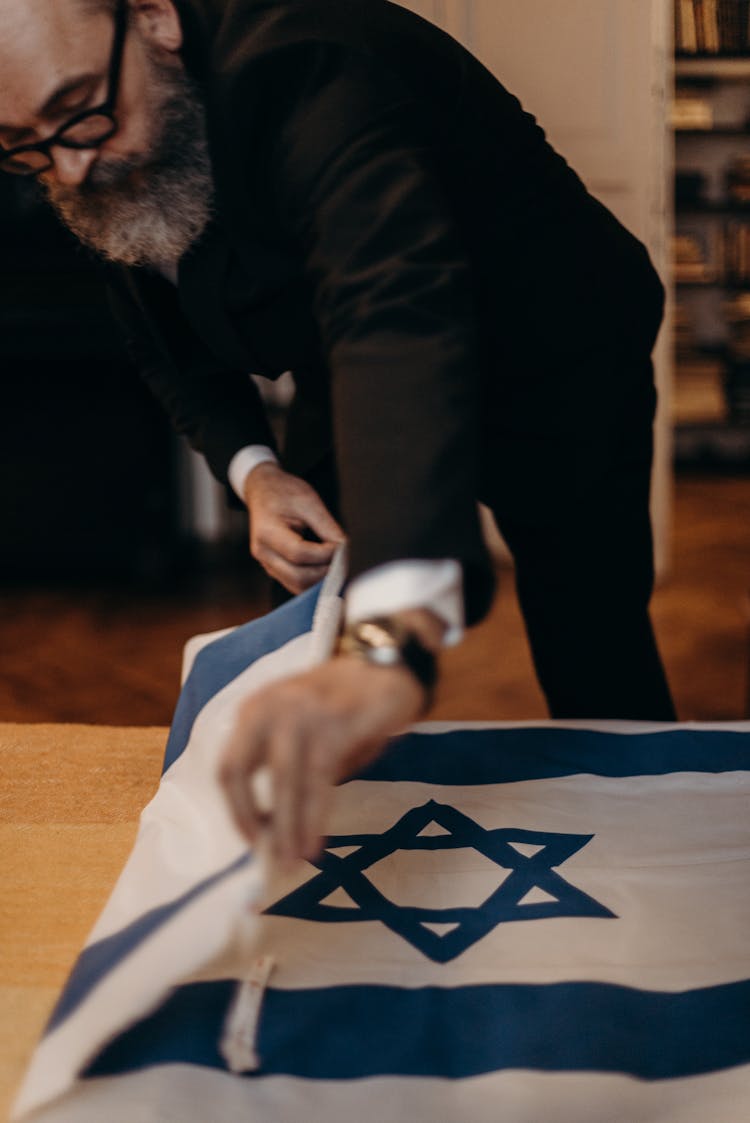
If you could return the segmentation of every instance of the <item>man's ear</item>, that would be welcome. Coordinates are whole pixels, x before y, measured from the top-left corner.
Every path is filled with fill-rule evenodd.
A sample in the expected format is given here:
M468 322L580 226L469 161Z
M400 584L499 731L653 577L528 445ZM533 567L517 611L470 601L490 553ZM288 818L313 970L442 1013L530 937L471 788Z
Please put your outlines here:
M172 53L178 52L183 46L183 33L178 13L172 0L130 0L130 5L136 22L143 37L154 45Z

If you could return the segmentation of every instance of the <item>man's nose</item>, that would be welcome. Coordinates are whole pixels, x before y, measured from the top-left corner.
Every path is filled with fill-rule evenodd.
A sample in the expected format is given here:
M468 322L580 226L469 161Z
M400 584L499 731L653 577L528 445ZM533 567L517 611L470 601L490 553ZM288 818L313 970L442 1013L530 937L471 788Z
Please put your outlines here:
M52 175L60 184L68 186L76 186L84 181L93 163L97 157L97 149L76 149L59 146L53 146L51 153L54 162L53 167L48 174Z

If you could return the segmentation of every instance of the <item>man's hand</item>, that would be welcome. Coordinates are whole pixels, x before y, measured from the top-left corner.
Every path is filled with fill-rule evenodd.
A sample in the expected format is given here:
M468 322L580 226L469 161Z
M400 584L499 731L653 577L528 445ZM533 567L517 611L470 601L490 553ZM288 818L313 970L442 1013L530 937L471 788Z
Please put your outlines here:
M318 583L324 576L337 546L345 537L343 530L333 518L314 489L301 479L284 471L277 464L261 463L250 472L245 483L244 495L250 518L250 551L268 573L291 592L297 594ZM311 531L321 540L317 543L304 538L305 531Z
M252 842L264 824L269 828L273 853L286 864L299 857L313 858L320 852L333 786L359 770L381 752L387 740L418 719L424 704L424 689L405 667L374 667L352 655L340 655L313 670L262 689L241 706L232 737L220 764L219 775L237 827ZM268 816L255 803L251 781L254 772L265 766L271 773L272 811Z

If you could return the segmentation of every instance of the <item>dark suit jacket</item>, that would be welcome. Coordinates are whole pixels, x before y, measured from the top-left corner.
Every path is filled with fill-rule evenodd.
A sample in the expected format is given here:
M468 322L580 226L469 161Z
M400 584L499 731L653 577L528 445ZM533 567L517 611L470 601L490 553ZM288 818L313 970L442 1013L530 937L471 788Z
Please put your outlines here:
M298 387L284 452L288 469L310 477L334 448L339 495L334 498L351 539L351 575L394 559L457 557L465 567L468 619L477 620L487 609L493 579L477 521L476 500L500 459L492 452L532 428L537 434L598 421L588 389L560 373L576 368L576 355L623 346L649 353L661 317L662 289L643 247L596 201L515 98L459 44L428 23L386 0L177 0L185 34L184 61L205 95L217 196L217 219L179 266L179 291L143 270L127 271L117 285L119 310L143 373L172 416L222 481L233 453L248 443L274 443L247 371L273 378L291 368Z

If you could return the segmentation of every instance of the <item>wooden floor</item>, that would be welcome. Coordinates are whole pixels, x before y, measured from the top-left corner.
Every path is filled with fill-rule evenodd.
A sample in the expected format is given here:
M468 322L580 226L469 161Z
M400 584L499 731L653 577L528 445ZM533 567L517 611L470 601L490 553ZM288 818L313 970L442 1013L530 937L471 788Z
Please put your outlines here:
M249 565L246 574L217 574L158 595L120 589L11 589L0 591L0 721L101 723L112 725L161 725L169 723L177 693L182 645L190 635L240 623L263 611L263 583ZM652 613L681 720L723 720L747 716L750 565L750 479L684 479L677 480L673 572L654 596ZM533 674L510 571L501 575L500 592L491 616L457 649L444 656L445 672L435 714L436 718L515 719L547 716Z

